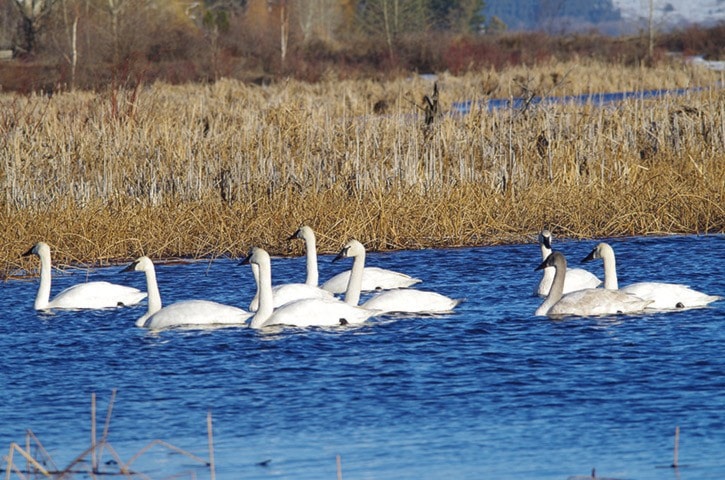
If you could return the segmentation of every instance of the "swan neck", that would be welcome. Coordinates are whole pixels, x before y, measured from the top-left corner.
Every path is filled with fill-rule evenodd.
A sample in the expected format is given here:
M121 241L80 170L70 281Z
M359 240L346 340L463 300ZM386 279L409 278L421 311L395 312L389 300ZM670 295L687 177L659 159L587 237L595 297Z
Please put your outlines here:
M148 303L147 316L151 316L162 308L162 303L155 272L155 269L152 265L150 268L146 268L145 272L147 284Z
M51 280L52 272L50 255L44 251L39 255L41 264L40 269L40 285L36 297L34 307L37 311L46 308L50 302Z
M318 274L318 270L316 246L316 241L314 237L305 238L306 250L306 285L318 286L319 279Z
M256 313L250 323L250 328L258 328L262 327L272 314L273 308L273 294L272 289L271 266L270 261L260 261L258 268L258 278L255 274L257 281L257 295L259 299L258 308Z
M546 260L548 257L552 252L552 250L546 246L543 242L540 242L540 247L542 258L542 260Z
M359 302L361 293L363 274L365 262L365 252L362 252L354 257L353 265L351 271L348 284L345 295L345 303L352 305L357 306Z
M553 281L549 292L544 301L534 314L538 315L546 315L551 307L552 307L562 298L566 272L566 266L561 267L557 265L554 267L546 267L549 268L554 268L555 270Z
M543 269L543 275L542 279L545 283L549 283L553 282L553 279L555 275L555 268L553 267L547 267Z
M616 261L614 253L611 249L607 249L602 253L602 257L604 268L604 275L605 279L604 284L604 288L610 290L618 290L618 280L616 270Z
M255 312L258 310L259 304L259 266L255 263L250 263L251 268L256 287L255 295L254 296L250 303L249 308L250 311Z

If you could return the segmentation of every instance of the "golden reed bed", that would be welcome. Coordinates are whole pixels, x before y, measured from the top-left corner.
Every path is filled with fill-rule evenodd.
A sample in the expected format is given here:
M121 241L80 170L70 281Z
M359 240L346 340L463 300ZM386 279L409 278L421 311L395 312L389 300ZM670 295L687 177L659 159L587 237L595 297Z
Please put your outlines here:
M262 88L225 80L212 85L141 85L137 88L100 93L80 92L30 96L0 95L0 187L0 270L5 275L36 265L19 255L41 238L52 246L55 263L109 264L146 254L152 257L243 255L251 245L262 245L277 254L301 254L302 244L285 240L303 222L316 229L321 252L336 252L349 237L356 237L372 250L474 245L531 240L543 225L549 225L559 236L588 237L725 231L725 91L716 86L722 75L675 61L647 69L584 61L438 77L441 112L430 128L423 128L422 97L433 93L433 81L417 77L386 82L329 80L313 85L290 81ZM560 95L700 86L713 87L683 96L670 96L655 100L633 100L606 107L551 104L491 112L476 108L466 116L446 115L453 102L525 95Z

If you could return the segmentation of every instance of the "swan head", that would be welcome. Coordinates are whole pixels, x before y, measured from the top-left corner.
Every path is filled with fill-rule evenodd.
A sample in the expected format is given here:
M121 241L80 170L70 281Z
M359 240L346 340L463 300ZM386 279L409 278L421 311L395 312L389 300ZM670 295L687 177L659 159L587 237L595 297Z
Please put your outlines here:
M546 248L551 249L551 244L552 236L551 232L547 229L543 229L540 233L538 237L538 239L539 243L545 246Z
M32 246L29 250L22 254L23 257L33 255L41 256L46 255L50 256L50 247L46 243L41 241Z
M137 271L146 271L154 268L152 260L146 256L142 256L137 259L132 263L122 270L122 272Z
M613 256L613 250L609 244L605 243L599 243L583 260L582 258L582 263L588 262L596 259L600 259L605 257L609 255Z
M307 226L308 225L303 225L292 235L287 240L301 239L306 240L310 238L314 239L315 237L314 232L311 227Z
M243 265L250 264L253 266L258 266L265 263L270 264L271 262L269 255L267 251L259 247L253 247L250 251L248 255L238 265Z
M557 269L564 269L565 271L567 265L566 260L563 254L557 251L553 251L537 268L536 266L535 271L544 269L545 268L554 266Z
M358 241L353 239L346 243L338 254L333 260L333 262L346 258L354 257L365 254L365 249L363 245Z

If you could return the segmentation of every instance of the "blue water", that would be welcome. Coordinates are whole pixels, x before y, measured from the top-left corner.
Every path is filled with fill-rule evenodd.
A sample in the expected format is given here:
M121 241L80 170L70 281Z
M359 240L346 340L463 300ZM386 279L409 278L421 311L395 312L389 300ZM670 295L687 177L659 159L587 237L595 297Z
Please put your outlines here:
M596 106L603 106L628 100L647 100L660 98L668 96L681 96L697 92L704 91L704 87L695 87L693 88L663 89L655 89L635 91L579 94L578 95L535 97L530 100L519 97L490 99L479 102L479 107L491 111L506 108L511 108L517 110L521 109L528 104L535 105L542 104L575 104L579 105L588 104ZM465 115L469 113L474 104L470 99L466 101L454 102L451 106L451 110L454 114Z
M146 306L97 312L61 312L50 316L37 314L32 308L38 278L0 283L0 451L6 454L11 442L24 443L26 428L32 430L62 469L90 445L90 397L97 393L99 437L113 390L118 389L110 421L109 441L125 462L151 440L160 439L204 457L208 456L206 418L212 412L216 479L337 479L336 456L340 455L343 479L562 479L596 471L598 476L622 479L725 479L725 301L704 309L633 316L555 321L532 316L541 300L530 295L538 280L539 249L533 242L520 245L367 254L368 264L401 270L425 280L421 287L466 299L453 314L439 317L375 320L360 328L287 330L266 333L243 328L149 332L132 325ZM708 293L725 295L725 235L613 239L622 286L637 280L681 281ZM190 298L204 298L246 306L254 293L251 271L230 258L156 267L164 302ZM210 479L210 470L166 449L154 447L132 466L155 479L183 472ZM105 279L145 288L141 273L120 273L118 267L54 276L53 292L84 279ZM304 258L273 258L274 283L303 279ZM596 245L594 241L555 241L575 266ZM331 263L331 254L320 257L320 278L325 279L350 264ZM680 426L679 469L664 468L673 462L674 432ZM584 266L601 276L601 262Z

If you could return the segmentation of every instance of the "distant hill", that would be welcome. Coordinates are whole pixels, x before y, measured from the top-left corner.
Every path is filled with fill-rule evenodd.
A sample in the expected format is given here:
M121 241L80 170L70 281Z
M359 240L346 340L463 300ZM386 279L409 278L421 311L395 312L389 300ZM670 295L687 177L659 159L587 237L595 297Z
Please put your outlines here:
M725 22L725 0L585 0L486 0L483 14L490 20L494 16L504 22L509 30L538 30L555 34L594 30L607 34L617 34L633 32L646 28L651 4L653 24L659 29L664 29L696 23L705 26L711 26L720 22Z

